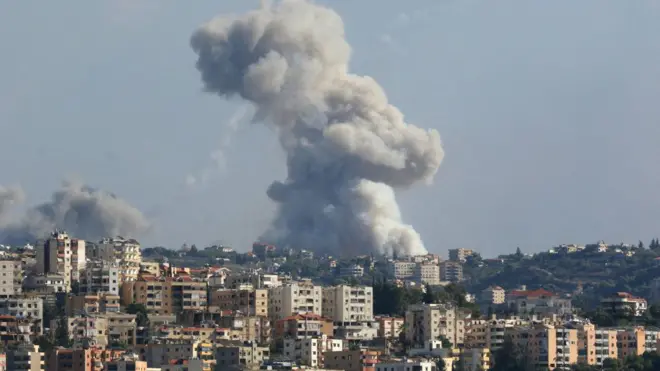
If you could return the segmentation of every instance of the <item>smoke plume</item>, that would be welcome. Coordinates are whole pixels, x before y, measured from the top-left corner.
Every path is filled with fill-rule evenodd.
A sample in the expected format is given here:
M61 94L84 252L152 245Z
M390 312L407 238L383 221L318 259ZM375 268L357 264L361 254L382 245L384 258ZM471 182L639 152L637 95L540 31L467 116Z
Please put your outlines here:
M191 46L198 56L197 65L206 91L228 98L238 95L255 105L255 119L265 123L274 129L287 156L288 179L273 182L266 193L279 205L272 227L262 235L262 241L280 245L335 253L354 254L375 252L407 254L420 254L426 251L419 235L411 226L403 223L392 188L404 188L432 180L444 155L438 131L422 129L406 123L401 112L389 103L383 90L373 78L348 73L350 47L345 38L342 18L332 10L306 1L281 1L238 16L220 16L201 26L191 37Z
M71 235L75 237L90 240L95 240L104 237L120 235L136 237L147 231L150 227L149 223L141 212L133 206L113 194L74 182L65 182L60 189L53 193L51 201L43 203L27 210L23 217L17 220L6 220L7 212L11 206L22 202L24 198L24 193L21 189L16 187L10 188L0 187L0 241L4 244L21 245L27 243L32 243L36 240L45 237L55 229L64 229Z

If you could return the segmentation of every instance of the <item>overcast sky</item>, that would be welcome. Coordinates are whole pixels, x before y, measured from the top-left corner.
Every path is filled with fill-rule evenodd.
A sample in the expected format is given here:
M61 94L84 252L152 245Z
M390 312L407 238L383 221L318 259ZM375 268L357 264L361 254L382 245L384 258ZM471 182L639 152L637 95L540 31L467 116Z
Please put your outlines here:
M353 51L352 71L376 78L412 124L439 129L447 155L433 185L414 188L398 194L405 220L417 227L430 251L445 255L448 248L468 247L489 255L515 250L538 251L560 243L588 243L601 239L611 242L634 242L660 236L660 41L660 4L656 1L583 0L579 1L359 0L325 0L342 15ZM270 182L285 177L284 158L273 135L267 129L240 121L243 105L202 93L188 37L199 24L220 13L243 11L259 3L245 0L81 1L66 2L6 2L0 5L0 184L20 184L27 190L30 205L46 200L65 178L74 176L125 198L143 210L154 222L154 232L141 238L145 245L179 246L185 242L202 245L219 240L245 251L268 223L274 209L264 192ZM229 122L239 123L234 133Z

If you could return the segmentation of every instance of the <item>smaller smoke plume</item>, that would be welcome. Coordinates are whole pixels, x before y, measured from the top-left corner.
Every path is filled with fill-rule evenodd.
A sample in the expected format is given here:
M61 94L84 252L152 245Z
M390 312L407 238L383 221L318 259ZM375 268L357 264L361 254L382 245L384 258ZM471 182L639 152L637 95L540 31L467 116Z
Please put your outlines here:
M12 207L23 202L25 198L25 194L21 188L16 186L6 187L0 186L0 227L2 226L8 217L8 213Z
M29 209L22 218L15 220L8 220L8 211L12 206L23 202L24 196L22 189L15 187L0 187L0 243L19 245L37 240L46 236L55 229L63 229L78 238L94 240L109 236L121 235L126 236L137 237L150 230L150 224L143 214L135 207L111 193L101 190L95 189L78 182L65 182L60 189L54 192L51 200Z
M187 187L189 188L206 185L215 173L224 171L226 167L226 162L227 158L225 153L229 147L234 134L235 134L238 129L240 123L248 117L249 111L249 107L246 105L242 105L237 109L226 123L224 127L224 133L222 134L222 138L217 148L210 153L211 165L207 167L197 175L189 174L186 178L185 182Z

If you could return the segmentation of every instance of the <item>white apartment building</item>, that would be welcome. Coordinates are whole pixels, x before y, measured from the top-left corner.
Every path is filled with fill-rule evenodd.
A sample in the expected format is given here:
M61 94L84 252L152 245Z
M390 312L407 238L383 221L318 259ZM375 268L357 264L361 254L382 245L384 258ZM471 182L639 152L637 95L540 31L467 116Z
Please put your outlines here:
M279 276L275 274L266 274L254 271L250 271L246 272L229 273L224 280L224 287L232 289L238 289L245 285L250 285L255 289L279 287L283 283L279 280Z
M341 326L357 324L367 321L373 321L373 288L369 286L356 286L341 285L332 287L324 287L322 290L322 316L333 320L335 326Z
M16 294L15 264L15 261L9 260L2 260L0 263L0 298L6 298ZM20 264L20 261L17 262Z
M449 305L437 304L419 304L410 306L405 314L406 338L411 343L413 347L421 347L429 341L437 340L442 336L451 342L454 347L458 347L464 344L465 338L465 315L455 307Z
M345 267L341 267L339 270L339 276L342 277L362 277L364 274L364 269L362 266L356 265L352 265Z
M440 276L440 270L439 265L431 263L420 263L415 266L414 280L421 283L431 285L439 285L441 281Z
M390 274L396 279L405 279L413 277L416 269L417 263L410 261L393 261L390 265Z
M324 335L320 337L304 338L294 339L290 338L284 339L284 345L283 352L284 356L291 360L297 361L304 365L314 367L322 367L324 364L324 352L334 352L344 350L344 341L340 339L330 339Z
M276 287L269 288L268 295L269 300L268 311L271 320L278 320L299 313L309 313L322 314L322 287L312 284L311 281L303 281Z
M80 284L80 294L90 294L107 293L113 295L119 295L119 289L120 269L117 264L106 261L98 260L89 262L85 269L81 271Z
M100 241L96 244L89 247L87 253L91 259L95 259L108 261L117 263L120 267L120 277L122 281L135 281L139 273L142 259L140 243L134 239L126 239L120 236L113 238L107 238Z
M62 275L65 281L66 292L70 290L72 281L77 281L79 277L79 270L84 269L86 261L86 256L85 241L71 238L65 231L54 231L48 239L37 244L36 249L36 274L43 274L53 273Z

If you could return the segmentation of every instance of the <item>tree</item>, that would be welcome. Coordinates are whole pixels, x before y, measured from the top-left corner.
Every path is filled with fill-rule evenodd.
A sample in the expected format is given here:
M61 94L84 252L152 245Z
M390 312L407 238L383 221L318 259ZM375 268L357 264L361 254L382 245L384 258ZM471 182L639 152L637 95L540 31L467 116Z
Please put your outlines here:
M639 249L643 249L644 247L644 243L640 240L638 243L638 247Z
M520 247L517 247L515 255L518 258L522 258L523 256L522 252L521 251Z
M190 253L192 255L196 255L198 253L198 249L194 243L190 248L189 254Z
M422 299L423 303L428 304L434 303L435 301L435 299L433 291L431 287L432 286L427 285L426 287L426 291L425 291Z
M441 340L442 348L445 349L451 349L453 345L452 344L445 336L441 335L439 337L440 342Z
M438 358L435 363L436 363L436 367L437 371L445 371L446 366L445 362L442 358Z
M64 347L68 348L72 346L73 342L70 337L68 331L68 317L64 316L60 316L58 319L54 339L55 345Z
M126 313L131 314L136 314L136 323L138 327L149 327L149 322L148 313L146 307L142 304L134 303L130 303L126 308Z

